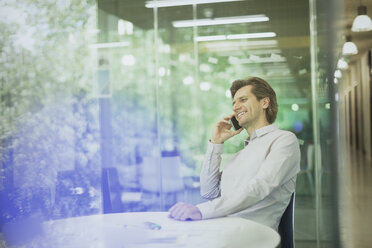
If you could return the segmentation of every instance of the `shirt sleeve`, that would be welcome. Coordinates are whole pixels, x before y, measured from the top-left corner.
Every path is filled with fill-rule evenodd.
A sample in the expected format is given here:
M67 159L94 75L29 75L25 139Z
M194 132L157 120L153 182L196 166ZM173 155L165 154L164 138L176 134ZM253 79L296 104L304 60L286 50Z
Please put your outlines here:
M220 185L221 173L219 169L220 168L222 149L223 151L223 144L213 144L209 141L207 151L205 155L201 172L200 177L200 182L201 186L200 189L200 193L203 198L209 199L213 199L220 196Z
M239 188L237 188L236 193L232 195L222 195L215 199L197 205L202 214L203 219L214 218L229 215L250 207L262 200L277 188L292 178L295 177L300 170L300 151L298 142L296 136L292 133L288 132L273 142L269 153L260 168L256 176L249 180Z

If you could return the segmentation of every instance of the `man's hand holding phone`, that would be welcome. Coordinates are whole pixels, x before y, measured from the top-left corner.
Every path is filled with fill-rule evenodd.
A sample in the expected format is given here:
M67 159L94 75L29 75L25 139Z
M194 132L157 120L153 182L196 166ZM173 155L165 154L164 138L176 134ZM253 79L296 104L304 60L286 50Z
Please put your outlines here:
M235 114L231 114L231 115L223 117L220 121L217 122L214 128L212 137L211 142L215 144L221 144L225 142L228 139L240 133L243 129L244 128L241 128L237 130L231 130L232 126L230 122L231 118L232 118L236 115Z

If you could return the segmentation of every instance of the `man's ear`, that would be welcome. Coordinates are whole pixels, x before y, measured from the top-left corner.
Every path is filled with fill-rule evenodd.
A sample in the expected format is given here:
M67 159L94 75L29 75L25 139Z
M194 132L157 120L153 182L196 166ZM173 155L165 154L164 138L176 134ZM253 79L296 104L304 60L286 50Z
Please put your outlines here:
M265 110L266 109L269 107L270 102L270 98L268 97L266 97L262 99L262 106Z

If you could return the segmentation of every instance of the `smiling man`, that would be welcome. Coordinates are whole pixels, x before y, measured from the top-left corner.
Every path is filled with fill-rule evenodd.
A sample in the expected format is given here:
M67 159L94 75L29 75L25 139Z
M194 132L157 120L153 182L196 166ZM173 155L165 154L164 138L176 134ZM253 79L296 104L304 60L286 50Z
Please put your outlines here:
M297 174L300 170L300 153L299 146L296 136L288 131L280 130L274 122L278 111L278 107L274 90L265 80L256 77L234 81L230 89L233 100L233 108L234 114L225 117L216 123L211 140L209 142L200 177L201 187L201 195L209 200L196 206L184 203L178 203L169 210L169 217L179 220L196 220L213 218L225 216L236 216L259 222L277 230L281 217L289 203L293 192L295 191L296 179ZM244 128L249 136L245 143L245 147L231 158L224 167L222 173L220 169L221 157L224 141L240 133ZM235 116L241 128L237 130L231 130L232 126L230 121Z

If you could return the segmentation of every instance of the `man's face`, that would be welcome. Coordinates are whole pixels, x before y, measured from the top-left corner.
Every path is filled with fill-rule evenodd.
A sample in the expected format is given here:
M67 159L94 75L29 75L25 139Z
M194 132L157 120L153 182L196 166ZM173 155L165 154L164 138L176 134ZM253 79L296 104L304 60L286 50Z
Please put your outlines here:
M234 96L233 103L233 111L235 112L235 116L239 123L239 125L245 128L256 124L256 122L262 118L262 115L265 115L265 110L267 104L263 103L264 98L258 101L255 95L251 91L253 86L249 85L243 87L238 90Z

